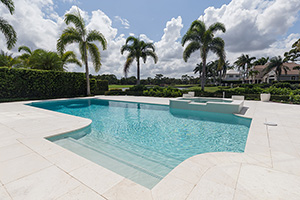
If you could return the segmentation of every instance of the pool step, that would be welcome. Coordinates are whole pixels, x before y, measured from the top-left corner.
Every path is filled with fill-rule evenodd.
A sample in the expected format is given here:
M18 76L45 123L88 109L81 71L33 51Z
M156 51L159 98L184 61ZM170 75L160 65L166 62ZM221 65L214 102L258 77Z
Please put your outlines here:
M79 139L78 141L82 141L84 143L94 147L97 149L102 149L105 151L109 150L109 152L111 152L111 148L117 149L118 151L114 153L118 154L119 150L123 154L118 156L122 156L129 155L135 154L134 155L153 162L158 163L158 164L170 169L171 170L176 166L182 162L181 160L174 158L171 156L160 153L136 144L131 143L121 138L118 138L117 143L117 144L111 142L105 141L102 139L97 138L97 142L96 143L90 138L85 136L84 140ZM106 147L111 147L109 148Z
M72 138L66 138L61 140L55 141L55 143L68 149L98 164L119 174L140 184L148 188L154 187L170 170L165 168L161 165L162 171L158 174L152 170L149 170L149 168L144 168L145 164L150 162L146 160L143 161L139 156L140 163L144 163L140 166L136 164L136 158L131 158L135 160L132 163L132 160L127 160L122 157L118 157L114 155L87 145Z

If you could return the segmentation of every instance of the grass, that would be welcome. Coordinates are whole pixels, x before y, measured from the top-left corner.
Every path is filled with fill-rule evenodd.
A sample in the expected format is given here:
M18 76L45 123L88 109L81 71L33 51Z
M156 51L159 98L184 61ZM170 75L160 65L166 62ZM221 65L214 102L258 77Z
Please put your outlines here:
M174 85L174 87L195 87L199 84L177 84L179 85Z
M216 87L206 87L203 89L207 92L215 92L219 89L218 86L214 86ZM201 87L197 86L192 87L188 88L188 90L201 90Z
M124 88L130 88L134 86L135 85L109 85L109 89L114 89L121 88L119 89Z

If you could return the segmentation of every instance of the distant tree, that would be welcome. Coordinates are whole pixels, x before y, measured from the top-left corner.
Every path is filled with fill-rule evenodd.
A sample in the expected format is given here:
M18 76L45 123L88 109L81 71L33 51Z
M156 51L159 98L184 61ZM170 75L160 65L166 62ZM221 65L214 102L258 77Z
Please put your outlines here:
M225 32L226 30L224 24L220 23L216 23L207 28L204 22L199 20L195 20L191 25L187 32L183 37L181 42L183 47L188 41L189 43L185 49L183 53L183 58L185 63L194 51L200 50L200 55L202 62L202 73L198 73L201 75L202 74L201 84L201 88L204 92L204 88L206 77L206 70L207 56L210 51L216 54L223 63L225 60L225 52L224 48L225 44L223 39L219 37L215 37L215 32L221 30L219 31Z
M130 66L135 59L137 63L137 85L140 84L140 58L142 58L145 64L148 56L149 56L153 58L155 63L157 63L158 59L158 58L155 52L155 48L153 43L147 43L143 41L138 38L131 36L129 36L126 41L125 46L124 44L121 48L121 53L123 56L124 51L128 51L127 59L124 66L124 72L126 77L128 73Z
M13 54L8 54L8 53L1 50L0 55L0 67L7 67L11 68L16 66L19 65L20 62L18 58L17 57L13 57Z
M107 47L107 43L105 38L99 31L93 30L87 31L85 23L79 12L75 13L70 13L66 14L64 21L68 26L71 22L76 27L67 27L63 32L57 42L57 50L61 55L65 50L66 45L74 43L78 43L82 61L85 65L87 86L87 95L91 95L90 90L89 72L88 61L88 51L90 55L96 72L100 71L101 64L101 60L99 48L98 49L97 45L92 42L99 41L104 51Z
M246 55L242 54L241 56L237 58L237 60L233 63L238 67L239 71L241 68L243 71L243 80L244 82L246 77L247 78L249 70L250 70L253 65L252 61L256 59L255 57L249 57L249 55Z
M269 61L269 57L265 58L266 57L262 57L258 59L253 62L253 64L254 66L259 65L264 65Z
M270 59L270 62L267 66L263 71L265 73L267 73L271 71L271 70L275 70L276 76L277 76L277 80L280 81L280 77L282 73L283 70L287 75L287 71L290 70L285 64L286 61L284 59L283 60L281 56L276 56L278 57L274 57Z
M5 20L1 17L0 18L0 30L4 35L6 39L7 48L10 49L15 46L15 45L17 41L17 35L13 27ZM11 0L1 0L1 4L2 2L8 9L11 15L13 14L15 9L14 4L15 3Z
M299 60L298 58L300 57L300 39L298 40L292 45L292 49L288 52L285 52L284 54L285 58L283 58L287 61L294 61L292 62Z
M162 84L162 80L164 75L162 74L156 74L154 78L155 84L158 85Z

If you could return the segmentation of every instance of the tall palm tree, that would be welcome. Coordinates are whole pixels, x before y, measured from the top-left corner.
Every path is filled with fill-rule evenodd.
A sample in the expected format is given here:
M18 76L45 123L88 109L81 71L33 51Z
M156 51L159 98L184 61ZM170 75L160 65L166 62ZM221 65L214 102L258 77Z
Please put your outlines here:
M140 83L140 58L142 58L145 64L148 56L149 56L153 58L156 65L158 58L155 52L155 48L153 43L147 43L143 41L138 38L131 36L129 36L126 41L125 46L124 44L121 48L121 53L123 56L124 51L128 51L127 59L124 66L124 72L126 77L128 73L130 66L133 62L135 59L137 63L137 85L141 84Z
M86 74L87 88L87 95L91 95L90 90L89 72L88 61L88 51L90 55L96 72L100 71L101 64L101 60L99 48L98 49L97 45L92 42L99 41L104 51L107 47L107 43L105 38L99 31L95 30L91 30L87 31L85 23L79 12L75 13L70 13L66 14L64 20L67 25L71 23L76 27L68 27L64 30L57 43L57 49L60 54L65 51L66 45L73 43L78 43L80 52L82 59L82 61L85 65Z
M221 61L220 64L225 61L225 51L224 49L225 43L223 39L219 37L214 37L215 32L221 30L219 31L225 32L226 30L224 24L218 22L214 24L207 28L204 22L199 20L195 20L191 25L187 32L183 37L181 42L183 47L188 41L189 43L185 49L183 53L183 58L185 63L194 51L200 50L200 56L203 64L202 67L202 75L201 84L201 88L204 92L204 88L206 76L206 68L207 56L210 51L214 53L218 56Z
M263 71L265 73L267 73L274 69L277 77L277 80L280 81L280 77L282 73L283 70L287 75L287 71L291 70L285 65L285 60L280 57L282 56L276 56L278 57L274 57L270 59L270 63L267 66Z
M238 65L239 71L242 68L244 74L243 76L243 80L244 82L246 77L247 79L248 73L248 72L253 65L252 61L256 59L255 57L249 57L249 55L242 54L241 56L237 58L237 59L234 63L237 67Z
M10 49L14 46L17 40L17 35L15 31L11 25L5 20L1 17L0 18L0 30L4 35L6 39L7 48ZM8 9L11 15L13 14L15 9L14 4L12 0L0 0Z

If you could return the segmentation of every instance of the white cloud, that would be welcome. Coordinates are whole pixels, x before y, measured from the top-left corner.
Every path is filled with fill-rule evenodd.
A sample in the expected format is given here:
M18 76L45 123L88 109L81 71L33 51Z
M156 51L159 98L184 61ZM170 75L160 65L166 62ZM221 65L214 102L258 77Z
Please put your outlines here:
M204 15L199 17L207 24L211 24L217 21L223 22L227 28L227 32L218 34L226 41L227 58L232 62L242 53L246 53L256 57L282 55L286 51L290 49L292 43L300 37L300 34L292 34L285 36L286 32L293 24L300 9L300 0L276 0L272 1L254 0L233 0L228 5L224 5L220 8L209 7L204 11ZM16 46L11 52L18 55L17 48L22 45L28 45L31 49L42 48L55 51L57 40L62 31L66 26L64 22L64 17L59 15L54 10L55 6L52 0L14 0L16 8L15 14L12 17L4 6L0 6L1 17L7 19L13 26L18 34L18 41ZM145 34L140 34L139 38L147 42L154 42L159 60L157 64L154 63L152 58L147 59L147 64L141 63L141 77L145 78L149 76L153 77L158 73L171 77L180 77L184 74L194 75L192 71L196 65L200 60L200 52L195 52L185 64L182 58L183 48L180 41L182 36L181 33L183 26L190 26L190 23L183 25L181 15L176 18L172 18L166 24L163 35L159 41L153 41ZM113 73L119 77L123 76L123 66L126 60L127 51L122 56L120 50L121 46L125 44L126 35L118 33L118 29L113 26L112 20L119 21L125 28L130 26L129 22L125 19L117 16L111 20L102 10L96 10L89 13L74 6L67 12L73 12L79 10L81 14L86 21L87 28L99 30L105 37L108 43L107 51L100 50L102 59L102 68L98 74ZM77 44L67 46L67 50L73 50L80 57ZM84 67L80 68L71 64L68 71L84 71ZM130 71L129 76L136 75L136 64L134 61ZM5 44L4 37L0 32L0 46L4 48ZM92 63L89 63L91 73L96 74L92 67ZM216 58L210 53L208 61ZM131 32L129 35L134 36Z
M203 19L207 24L211 24L215 22L221 22L225 24L227 31L222 37L223 37L226 43L226 47L228 51L233 52L255 51L270 48L273 43L278 39L278 36L284 35L297 19L298 12L300 11L300 0L275 0L271 1L259 0L232 0L228 5L224 5L220 8L209 7L204 12L204 16L200 16L199 19Z
M119 16L115 16L115 20L121 23L125 29L129 29L130 28L130 24L128 20L124 18L122 18Z

